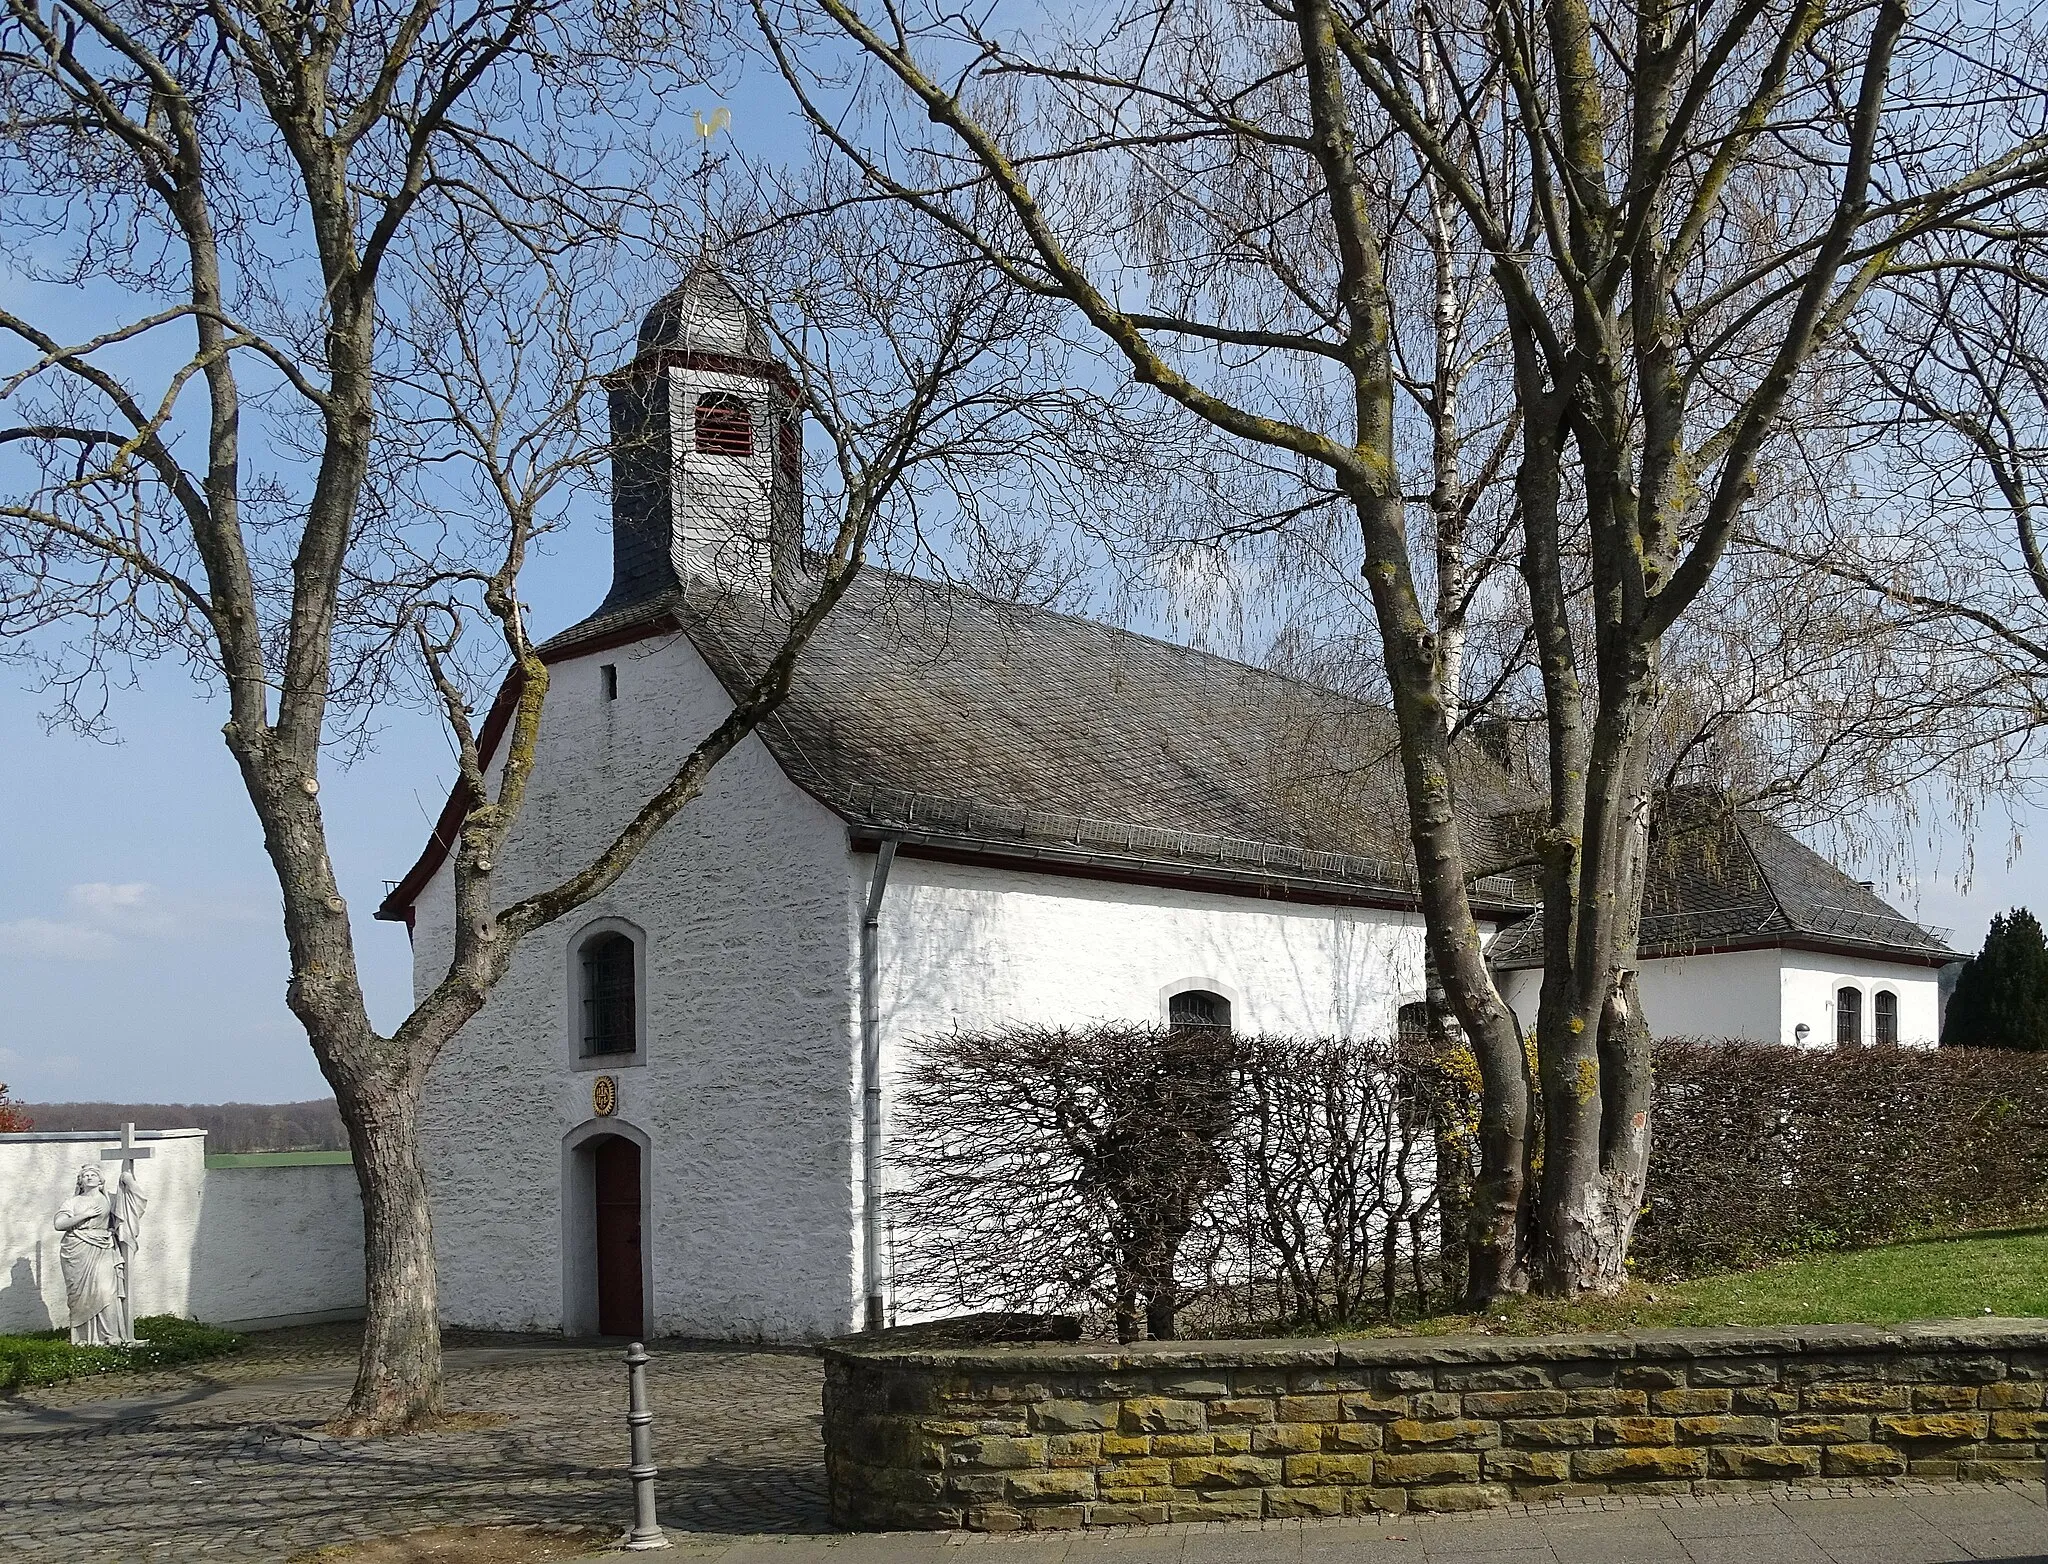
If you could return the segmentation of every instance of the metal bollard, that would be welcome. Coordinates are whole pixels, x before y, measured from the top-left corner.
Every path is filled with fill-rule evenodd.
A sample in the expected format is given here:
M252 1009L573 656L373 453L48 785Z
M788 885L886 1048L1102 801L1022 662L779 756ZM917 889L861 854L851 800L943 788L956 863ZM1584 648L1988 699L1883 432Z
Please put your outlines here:
M630 1475L634 1494L634 1522L624 1541L624 1549L637 1551L669 1548L671 1544L658 1524L654 1486L657 1470L652 1461L651 1438L652 1413L648 1403L644 1366L651 1360L642 1343L633 1342L624 1358L629 1374Z

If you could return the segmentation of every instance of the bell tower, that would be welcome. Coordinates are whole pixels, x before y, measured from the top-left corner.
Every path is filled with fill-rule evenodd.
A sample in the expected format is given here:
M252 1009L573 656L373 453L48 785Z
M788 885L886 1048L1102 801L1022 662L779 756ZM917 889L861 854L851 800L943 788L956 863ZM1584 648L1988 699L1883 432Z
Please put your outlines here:
M765 593L794 581L801 549L801 410L797 382L776 358L764 328L715 269L700 258L679 286L655 304L641 324L634 360L608 377L612 439L614 582L600 611L616 610L690 582L711 582L732 590Z

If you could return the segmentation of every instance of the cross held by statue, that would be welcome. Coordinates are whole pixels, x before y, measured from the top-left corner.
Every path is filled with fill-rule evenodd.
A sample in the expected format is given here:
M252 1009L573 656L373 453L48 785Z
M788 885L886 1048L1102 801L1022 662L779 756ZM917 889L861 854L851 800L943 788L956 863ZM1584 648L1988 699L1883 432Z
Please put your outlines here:
M135 1125L130 1122L122 1125L122 1145L115 1149L102 1149L98 1154L100 1161L119 1161L125 1163L150 1158L153 1154L152 1149L135 1144Z

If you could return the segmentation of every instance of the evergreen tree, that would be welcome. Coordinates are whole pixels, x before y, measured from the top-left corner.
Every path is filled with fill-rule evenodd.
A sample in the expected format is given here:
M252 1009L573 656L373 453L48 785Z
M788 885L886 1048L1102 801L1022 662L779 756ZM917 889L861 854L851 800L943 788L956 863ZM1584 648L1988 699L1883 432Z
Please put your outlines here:
M1964 966L1947 1009L1942 1035L1944 1045L2048 1051L2048 944L2039 921L2024 907L1993 918L1982 953Z

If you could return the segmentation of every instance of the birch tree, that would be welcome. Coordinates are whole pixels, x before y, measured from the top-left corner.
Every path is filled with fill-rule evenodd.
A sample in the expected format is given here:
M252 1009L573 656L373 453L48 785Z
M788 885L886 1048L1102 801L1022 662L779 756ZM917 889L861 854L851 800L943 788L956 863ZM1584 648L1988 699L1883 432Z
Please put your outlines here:
M808 114L875 188L972 244L1012 287L1062 301L1120 355L1130 377L1242 444L1292 462L1350 512L1399 737L1418 890L1431 960L1481 1069L1480 1174L1471 1205L1470 1289L1475 1301L1530 1283L1557 1294L1619 1288L1650 1149L1650 1055L1634 984L1665 641L1721 569L1736 528L1872 290L1898 271L1946 265L1957 232L2030 232L2047 148L2036 42L2024 28L1979 29L1963 7L1915 18L1895 0L1831 10L1804 0L1499 0L1348 5L1339 0L1136 0L1068 30L853 0L753 0L765 45ZM1477 873L1454 785L1452 693L1398 485L1392 270L1431 234L1389 200L1388 162L1420 170L1485 268L1506 335L1517 427L1512 463L1521 575L1544 714L1547 805L1525 855L1542 879L1546 954L1534 1052L1544 1131L1539 1187L1531 1189L1530 1101L1522 1039L1488 976L1468 888ZM968 190L1000 197L1002 222L975 222L960 206Z

